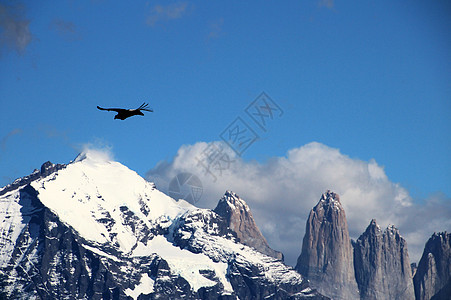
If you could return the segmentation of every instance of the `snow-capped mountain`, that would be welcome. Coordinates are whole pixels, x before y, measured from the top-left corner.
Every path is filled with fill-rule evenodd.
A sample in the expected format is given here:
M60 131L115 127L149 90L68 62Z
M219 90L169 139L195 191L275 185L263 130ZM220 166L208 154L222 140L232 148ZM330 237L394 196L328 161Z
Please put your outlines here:
M241 243L247 245L256 249L260 252L283 261L283 254L270 248L266 240L255 223L251 210L244 200L240 198L237 194L230 191L226 191L225 195L220 199L214 211L226 220L228 227L236 233Z
M264 254L240 242L236 232L230 228L226 219L211 210L200 209L182 200L176 201L156 189L154 184L148 182L122 164L106 159L94 151L78 155L75 161L67 165L44 164L42 168L0 190L0 298L15 299L167 299L327 299L310 288L307 281L292 268L283 264L280 260Z

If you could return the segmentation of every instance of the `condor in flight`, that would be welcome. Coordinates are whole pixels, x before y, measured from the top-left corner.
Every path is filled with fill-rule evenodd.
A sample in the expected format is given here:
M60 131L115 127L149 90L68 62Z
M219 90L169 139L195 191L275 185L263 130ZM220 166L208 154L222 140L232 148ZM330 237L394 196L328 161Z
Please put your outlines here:
M132 116L139 115L144 116L143 112L141 111L146 111L153 112L153 110L148 108L147 109L148 103L143 103L139 108L135 109L131 109L113 108L103 108L98 106L96 107L100 110L113 111L117 112L117 113L114 118L115 119L125 120L127 118Z

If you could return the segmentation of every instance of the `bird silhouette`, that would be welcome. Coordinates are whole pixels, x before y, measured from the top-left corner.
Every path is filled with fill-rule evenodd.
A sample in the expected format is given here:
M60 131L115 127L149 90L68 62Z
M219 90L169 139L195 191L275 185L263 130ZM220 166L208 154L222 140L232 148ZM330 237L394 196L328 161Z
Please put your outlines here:
M153 112L153 110L148 108L147 109L148 103L143 103L141 106L136 109L132 109L114 108L103 108L99 106L96 107L100 110L113 111L117 112L117 113L114 118L115 119L125 120L126 119L132 116L139 115L144 116L143 111Z

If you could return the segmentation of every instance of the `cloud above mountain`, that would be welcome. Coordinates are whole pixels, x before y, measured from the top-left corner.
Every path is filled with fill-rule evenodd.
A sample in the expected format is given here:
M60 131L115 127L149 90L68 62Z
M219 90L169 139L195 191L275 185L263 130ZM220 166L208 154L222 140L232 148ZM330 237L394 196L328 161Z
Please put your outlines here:
M232 190L245 200L251 208L257 224L272 247L284 253L288 264L294 265L301 248L302 239L305 231L305 224L309 211L318 201L322 193L329 189L339 194L346 213L351 237L356 238L363 232L374 217L381 226L392 224L398 227L409 243L409 251L413 261L417 261L422 252L425 242L434 231L443 231L451 228L451 206L444 195L429 199L423 204L419 204L410 197L408 191L400 185L389 180L383 168L375 160L365 161L353 158L341 153L339 149L332 148L320 143L314 142L289 150L283 157L273 157L262 163L254 161L247 162L236 156L232 150L220 142L199 142L193 145L185 145L180 148L172 161L163 161L147 172L147 179L154 182L161 191L168 192L169 182L179 173L188 172L197 176L203 184L203 195L196 204L198 207L214 208L225 190ZM437 205L443 206L439 213L435 212ZM425 221L433 215L434 223ZM422 220L426 223L419 224L417 220Z

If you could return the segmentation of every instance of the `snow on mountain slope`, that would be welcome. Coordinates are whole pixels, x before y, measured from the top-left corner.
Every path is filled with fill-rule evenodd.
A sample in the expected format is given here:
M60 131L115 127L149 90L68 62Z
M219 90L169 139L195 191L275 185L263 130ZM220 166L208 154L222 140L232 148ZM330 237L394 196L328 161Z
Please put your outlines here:
M185 201L178 202L157 190L153 184L146 181L135 172L117 162L100 159L95 154L85 153L77 158L74 163L70 164L64 169L45 178L32 182L31 186L38 192L39 198L44 205L57 214L63 222L73 227L81 236L90 241L100 244L115 244L120 252L129 253L138 242L140 231L151 228L158 224L166 222L168 227L171 221L184 212L195 208ZM125 221L125 215L133 214L140 222L140 227L133 226Z
M0 228L0 268L7 263L9 258L15 247L15 242L25 226L30 220L29 212L23 210L23 207L19 204L20 196L19 191L13 191L6 194L0 198L0 221L1 219ZM31 202L30 198L26 198L21 201Z
M149 252L154 252L167 261L170 267L173 271L187 280L195 291L202 287L210 287L215 285L218 283L207 278L202 275L202 270L213 270L219 277L220 282L225 286L225 292L231 293L233 290L230 284L225 276L227 272L228 263L220 262L215 262L203 253L194 253L187 250L176 247L163 236L157 236L149 242L146 248L134 250L133 255L139 256L148 255Z

